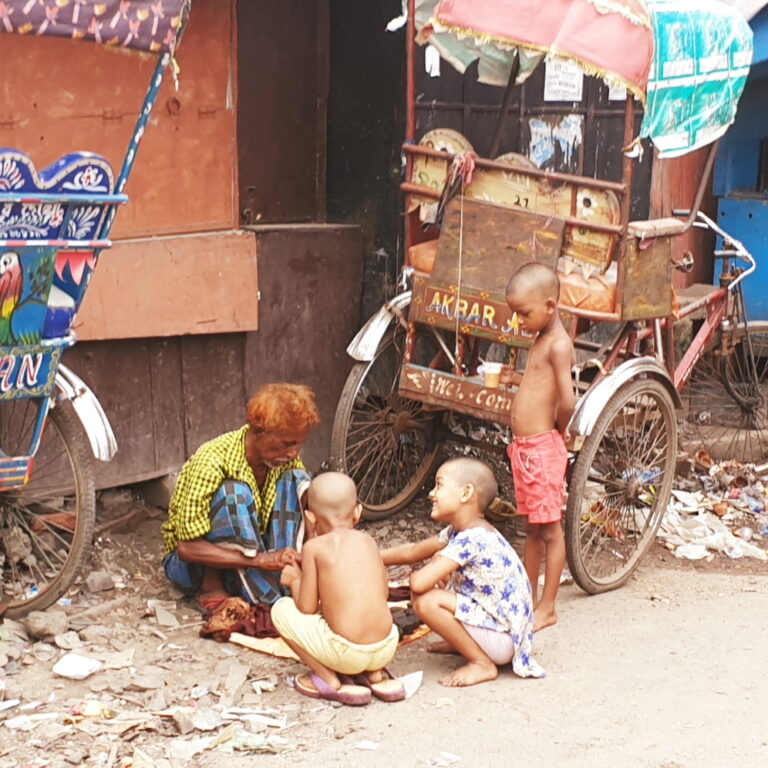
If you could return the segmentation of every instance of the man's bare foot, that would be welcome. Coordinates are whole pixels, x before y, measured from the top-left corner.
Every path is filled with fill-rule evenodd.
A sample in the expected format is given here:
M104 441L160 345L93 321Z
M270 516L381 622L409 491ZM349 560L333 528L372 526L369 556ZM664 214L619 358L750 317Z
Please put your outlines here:
M557 616L555 610L544 610L539 607L534 612L534 624L533 631L537 632L540 630L553 625L557 623Z
M446 654L458 654L451 644L444 640L442 640L430 644L427 649L429 653Z
M471 662L440 679L439 683L444 686L451 687L461 687L468 686L495 679L498 675L498 669L492 662L488 661L487 663L477 662Z

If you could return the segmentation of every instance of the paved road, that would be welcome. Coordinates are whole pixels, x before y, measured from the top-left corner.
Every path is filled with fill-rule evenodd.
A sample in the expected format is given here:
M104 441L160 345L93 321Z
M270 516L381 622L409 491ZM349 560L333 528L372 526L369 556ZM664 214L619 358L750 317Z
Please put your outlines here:
M560 623L537 637L536 656L549 672L546 681L519 680L506 671L496 682L462 690L441 688L435 679L457 660L425 654L426 639L403 649L392 667L400 674L423 668L425 683L413 698L397 705L375 702L364 710L338 709L333 724L335 738L321 738L309 748L281 758L281 763L322 766L421 766L445 752L461 757L454 765L487 768L499 766L613 768L624 766L643 768L764 768L768 763L768 641L768 576L711 574L647 567L621 591L588 598L574 586L562 588ZM362 739L380 743L377 749L366 752L355 747Z

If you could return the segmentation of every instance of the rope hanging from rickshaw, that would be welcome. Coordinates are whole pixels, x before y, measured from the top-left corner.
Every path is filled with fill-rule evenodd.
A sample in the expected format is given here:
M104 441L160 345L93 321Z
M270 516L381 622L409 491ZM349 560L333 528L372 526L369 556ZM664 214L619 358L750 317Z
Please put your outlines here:
M449 168L443 188L438 203L435 225L441 228L445 209L449 201L459 193L459 238L457 260L457 288L455 320L455 337L454 358L457 376L460 372L461 358L459 353L461 344L460 339L460 319L458 308L460 306L462 286L463 258L464 191L472 182L477 156L471 152L467 152L463 154L455 156Z

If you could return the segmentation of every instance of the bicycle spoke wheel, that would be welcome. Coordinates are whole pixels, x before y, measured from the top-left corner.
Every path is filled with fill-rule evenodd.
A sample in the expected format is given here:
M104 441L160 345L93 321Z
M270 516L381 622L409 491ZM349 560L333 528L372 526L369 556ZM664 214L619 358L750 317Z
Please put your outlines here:
M349 375L338 404L332 434L332 462L355 481L366 520L382 519L404 508L419 491L438 461L441 436L442 413L427 409L422 403L398 395L398 385L405 344L405 332L398 326L385 337L371 362L356 364ZM427 365L437 352L437 347L427 341L426 335L417 345L414 361Z
M566 514L566 533L568 562L575 581L583 590L593 594L617 588L627 580L650 545L661 521L669 499L674 473L677 444L676 422L673 402L666 388L655 379L632 381L609 400L578 456L571 481Z
M2 602L9 605L4 615L15 617L50 606L67 590L79 569L91 540L95 514L95 490L91 464L78 421L73 417L71 404L64 402L52 409L47 418L29 482L20 490L0 492L0 549ZM6 456L17 456L27 453L41 401L32 399L20 399L0 403L0 447Z
M720 333L698 360L684 391L684 401L686 406L685 437L686 445L693 452L703 448L715 461L728 460L759 464L768 460L768 322L756 322L739 325L732 333L725 332L727 342L723 350L723 337Z

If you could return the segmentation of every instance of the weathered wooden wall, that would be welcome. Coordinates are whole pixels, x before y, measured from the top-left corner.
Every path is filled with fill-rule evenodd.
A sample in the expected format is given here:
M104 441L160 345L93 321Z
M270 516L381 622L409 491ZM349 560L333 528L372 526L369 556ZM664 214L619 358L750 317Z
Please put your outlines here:
M326 212L326 121L329 55L329 0L241 0L237 4L238 52L238 158L241 224L324 221Z
M236 223L236 109L237 97L234 12L235 0L196 0L178 56L181 73L181 89L177 92L169 75L163 84L126 191L132 201L119 212L112 235L116 239L232 228ZM63 39L2 35L3 73L0 89L0 146L19 148L31 156L39 170L71 151L86 150L105 156L118 173L157 59L152 55Z
M99 487L135 482L172 472L205 440L244 423L245 401L261 383L284 380L308 384L316 390L323 424L310 435L304 457L314 469L327 457L335 405L351 364L344 348L358 328L363 243L358 227L308 226L264 228L250 234L255 239L262 299L260 331L253 333L234 333L109 341L82 342L66 353L64 361L92 387L104 406L118 437L119 452L110 464L95 462Z

